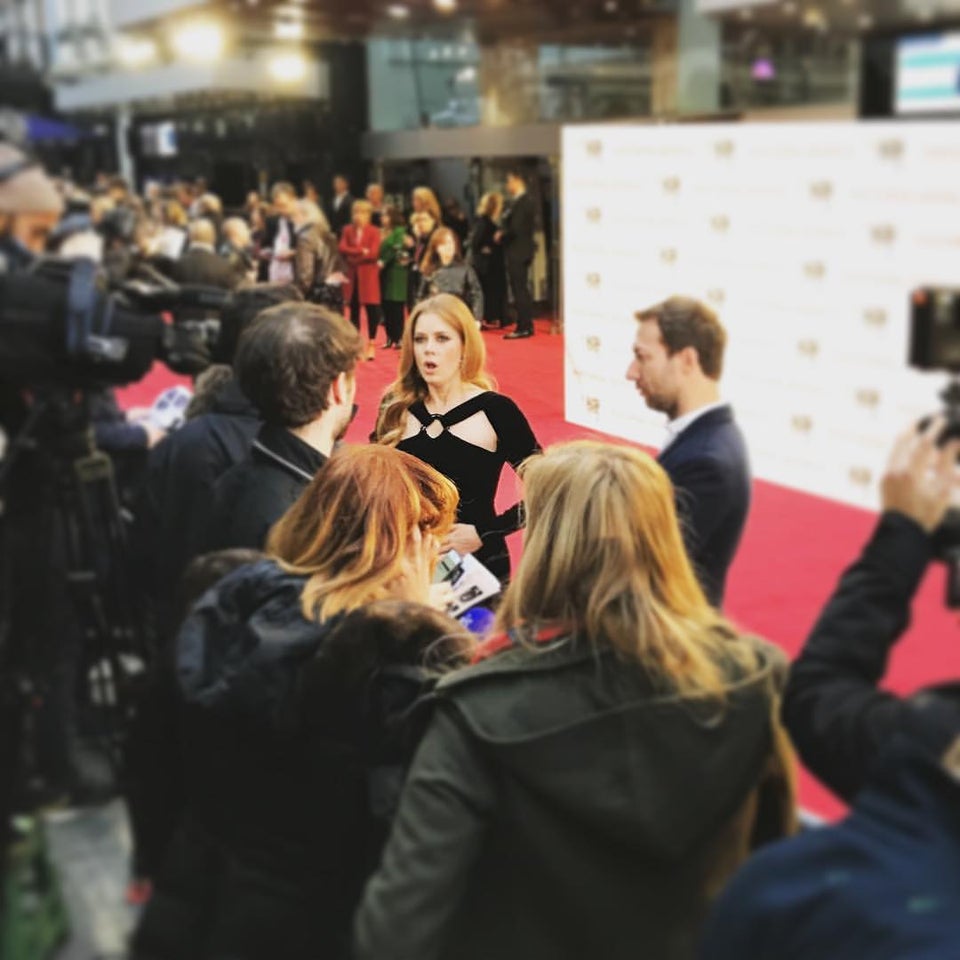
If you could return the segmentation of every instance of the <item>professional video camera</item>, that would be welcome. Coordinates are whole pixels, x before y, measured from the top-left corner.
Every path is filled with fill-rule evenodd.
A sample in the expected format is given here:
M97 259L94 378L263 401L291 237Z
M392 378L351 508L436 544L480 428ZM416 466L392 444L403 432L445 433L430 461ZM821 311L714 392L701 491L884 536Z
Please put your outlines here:
M220 329L219 314L231 298L225 291L203 287L181 288L146 268L149 282L131 281L112 291L93 262L47 259L27 272L0 275L0 425L8 440L0 465L0 779L0 793L26 790L26 782L44 784L42 728L52 726L47 714L70 713L68 699L78 687L96 719L91 737L109 760L117 761L131 701L129 667L131 657L147 663L150 655L129 578L126 539L110 458L94 448L89 399L99 389L136 382L159 360L177 372L194 374L204 369L215 355ZM0 818L9 808L10 796L0 796Z
M943 371L950 374L950 380L940 395L944 405L942 415L947 423L938 440L939 445L960 437L960 288L919 288L912 293L912 304L909 355L909 364L920 371ZM947 606L954 610L960 608L960 505L950 507L943 522L934 535L937 557L948 565ZM920 422L919 428L924 430L933 418L929 417Z

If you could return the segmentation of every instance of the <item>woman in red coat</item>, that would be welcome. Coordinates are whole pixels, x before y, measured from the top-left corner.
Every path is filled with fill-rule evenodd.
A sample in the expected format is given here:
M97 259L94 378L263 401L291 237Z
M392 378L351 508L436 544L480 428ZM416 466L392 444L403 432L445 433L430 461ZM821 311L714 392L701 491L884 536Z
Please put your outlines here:
M381 298L378 259L381 240L380 230L371 225L372 208L370 203L360 199L352 205L352 223L345 226L342 230L339 247L348 264L348 279L344 287L344 301L350 305L350 319L354 326L360 331L360 306L365 307L369 337L366 343L366 360L373 360L375 356L374 342L381 317Z

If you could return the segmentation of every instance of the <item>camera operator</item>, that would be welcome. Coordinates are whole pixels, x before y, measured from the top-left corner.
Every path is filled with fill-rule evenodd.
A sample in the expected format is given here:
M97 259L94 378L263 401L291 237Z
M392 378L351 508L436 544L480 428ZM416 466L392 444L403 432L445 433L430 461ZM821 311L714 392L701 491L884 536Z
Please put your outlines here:
M40 167L11 145L0 142L0 273L24 269L39 255L44 252L47 240L62 215L64 203L53 182Z
M845 960L852 957L955 957L960 937L960 685L956 679L904 698L879 689L891 651L909 621L910 603L934 554L934 537L960 484L957 471L958 440L937 446L946 421L937 418L922 433L912 430L897 441L883 484L883 514L859 560L846 571L791 671L783 703L783 719L805 764L834 791L854 805L849 817L836 826L818 828L762 852L736 877L720 900L703 941L702 958L720 960L749 957L753 960Z

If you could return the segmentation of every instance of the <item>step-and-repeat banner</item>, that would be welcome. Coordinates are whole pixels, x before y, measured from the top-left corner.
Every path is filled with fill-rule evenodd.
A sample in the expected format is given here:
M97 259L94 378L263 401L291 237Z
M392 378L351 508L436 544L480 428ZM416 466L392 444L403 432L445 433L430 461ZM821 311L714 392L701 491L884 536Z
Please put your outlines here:
M699 297L716 309L730 334L721 392L732 403L748 439L755 476L858 506L877 507L877 484L894 435L914 418L937 409L945 375L916 373L907 367L910 291L920 284L960 285L960 124L862 124L567 127L563 136L564 314L566 337L566 414L568 421L659 448L664 437L663 416L650 412L625 376L636 328L633 313L674 293Z

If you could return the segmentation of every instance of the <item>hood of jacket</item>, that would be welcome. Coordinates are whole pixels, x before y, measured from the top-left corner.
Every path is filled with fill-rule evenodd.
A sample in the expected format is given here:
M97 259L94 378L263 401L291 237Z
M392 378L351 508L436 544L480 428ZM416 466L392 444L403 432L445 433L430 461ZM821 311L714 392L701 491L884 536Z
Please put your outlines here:
M301 612L300 598L306 579L285 573L273 560L265 560L235 570L204 594L185 621L177 638L176 667L181 694L188 705L229 712L281 724L290 703L300 666L315 654L330 626L305 620Z
M585 831L666 863L679 861L708 841L740 807L761 776L772 751L771 721L779 662L774 651L760 649L761 666L751 675L731 682L726 703L709 705L658 691L639 667L566 638L542 650L514 647L448 677L438 685L438 699L449 702L495 765Z

